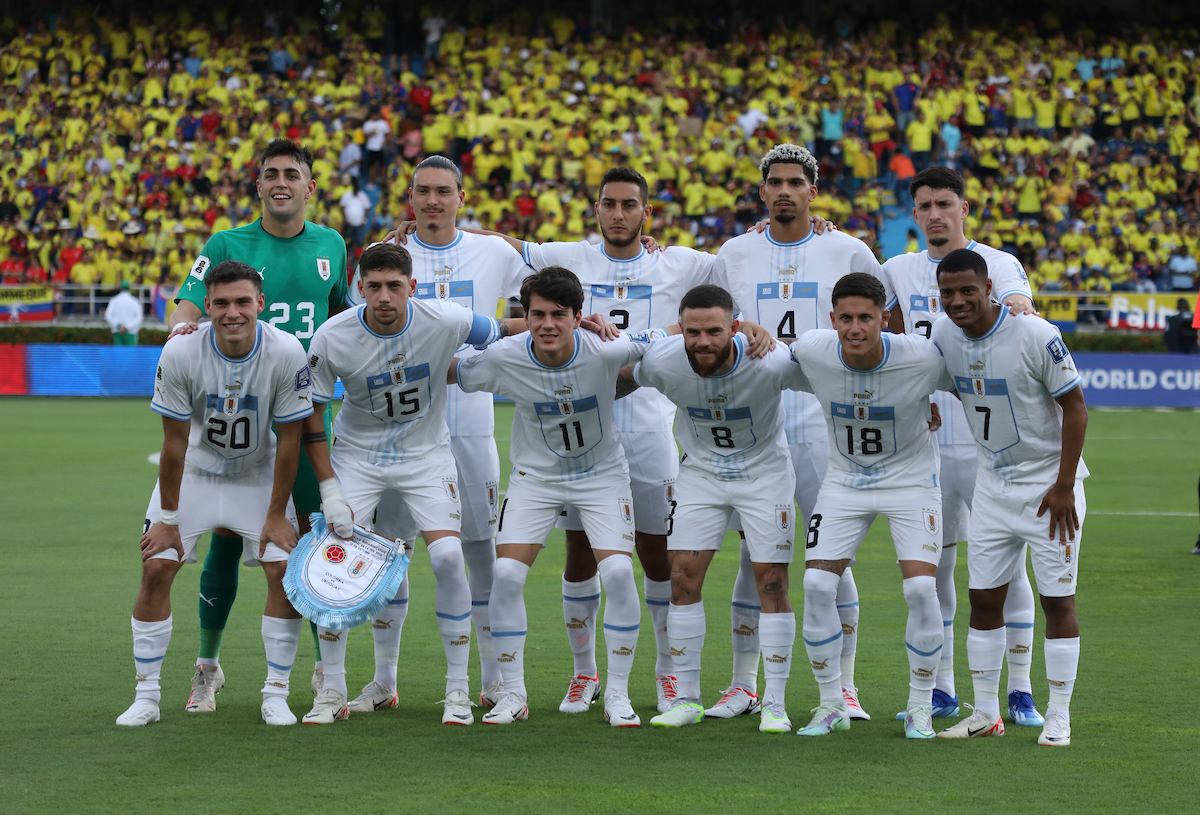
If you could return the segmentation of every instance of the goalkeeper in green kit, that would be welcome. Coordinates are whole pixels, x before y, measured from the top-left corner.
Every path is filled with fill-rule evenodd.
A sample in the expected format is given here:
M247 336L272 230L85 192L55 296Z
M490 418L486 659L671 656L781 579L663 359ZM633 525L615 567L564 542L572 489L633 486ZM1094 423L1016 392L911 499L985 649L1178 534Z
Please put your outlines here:
M312 176L312 152L288 139L271 140L261 156L257 189L262 205L262 217L249 225L212 234L179 290L176 309L170 317L171 335L193 332L204 312L205 276L209 269L228 259L252 265L262 276L266 307L261 319L299 339L306 350L317 328L345 305L347 290L347 260L345 240L334 230L304 220L305 206L317 188ZM187 712L214 712L215 696L225 682L218 660L222 636L237 590L242 541L229 530L215 530L200 580L200 647ZM308 515L321 509L320 488L306 455L302 451L292 496L302 535L309 530ZM314 688L320 681L319 646L313 628L318 657ZM326 412L326 435L331 435L331 412ZM274 636L292 635L271 631Z

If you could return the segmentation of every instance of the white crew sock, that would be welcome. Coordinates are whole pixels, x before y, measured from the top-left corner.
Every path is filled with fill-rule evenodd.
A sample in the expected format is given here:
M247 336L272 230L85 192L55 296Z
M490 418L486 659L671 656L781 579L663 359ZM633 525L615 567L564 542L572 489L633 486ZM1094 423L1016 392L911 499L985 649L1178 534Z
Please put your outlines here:
M169 616L165 621L141 621L131 617L131 626L133 638L133 654L135 662L136 686L135 699L146 699L159 704L161 697L160 677L162 665L171 639L173 618Z
M822 701L842 701L841 685L842 681L840 661L841 657L843 633L836 607L836 598L840 576L820 569L806 568L803 581L804 595L803 629L802 634L814 676L818 684Z
M589 579L578 582L569 582L563 577L562 584L564 621L574 661L574 676L598 677L596 657L596 639L595 635L601 602L601 585L599 573Z
M786 686L790 673L796 630L796 621L794 612L764 613L760 617L760 638L762 651L765 688L762 703L784 702Z
M751 694L756 696L760 647L759 631L761 606L748 547L743 537L740 543L740 554L739 569L734 582L731 609L733 664L732 686L741 688Z
M457 536L445 536L428 545L431 567L436 579L435 615L447 662L446 693L457 690L468 692L468 666L470 657L471 609L471 595L466 577L461 542Z
M967 639L967 648L968 662L974 688L974 706L976 710L986 714L994 721L1000 717L998 694L1000 671L1004 661L1005 629L981 630L969 627Z
M348 629L330 629L323 626L317 626L318 636L321 643L321 651L324 670L323 690L336 690L346 697L347 693L345 660L348 635Z
M942 547L936 578L936 587L943 629L943 642L935 686L951 697L957 696L954 674L954 620L957 604L957 598L954 574L957 557L957 545Z
M859 596L851 568L847 567L840 578L835 603L843 635L841 645L841 682L844 687L855 687L855 664L858 630L860 615Z
M694 604L682 605L669 604L667 625L675 672L678 682L678 695L689 700L698 702L700 698L700 684L701 654L705 640L706 626L705 610L702 601Z
M671 596L671 581L654 581L644 576L643 585L645 603L652 619L656 648L656 661L655 670L656 676L676 676L667 629L668 614Z
M267 676L262 692L264 697L275 696L288 697L290 675L297 651L301 630L304 623L302 618L290 619L269 617L265 615L262 617L261 632L266 655L267 669Z
M1080 637L1068 638L1046 639L1044 643L1044 653L1049 690L1048 708L1052 707L1069 715L1070 704L1076 679L1080 652Z
M1035 597L1026 569L1024 552L1010 580L1004 608L1006 638L1007 676L1007 689L1009 693L1016 691L1032 692L1030 673L1032 661L1032 647L1034 635Z
M605 698L614 695L628 696L628 682L634 659L640 625L640 604L634 580L631 555L611 555L597 564L605 597L603 628L607 658L607 685L605 689Z
M400 645L403 627L409 609L409 578L406 574L397 592L387 605L372 618L372 633L374 644L375 672L373 681L388 688L394 689L398 688L397 668Z
M471 597L471 618L474 626L476 645L481 667L481 688L500 678L499 670L492 640L488 610L495 559L495 545L493 539L479 541L462 541L462 549L468 572L468 581Z
M903 580L903 593L909 608L905 637L906 648L910 669L910 689L908 707L918 704L930 704L943 644L943 628L936 590L936 578L932 576L919 576Z
M493 572L493 582L489 606L492 634L496 648L498 664L506 692L514 693L527 698L523 666L524 650L527 634L527 619L523 591L530 567L512 558L501 557L496 560Z

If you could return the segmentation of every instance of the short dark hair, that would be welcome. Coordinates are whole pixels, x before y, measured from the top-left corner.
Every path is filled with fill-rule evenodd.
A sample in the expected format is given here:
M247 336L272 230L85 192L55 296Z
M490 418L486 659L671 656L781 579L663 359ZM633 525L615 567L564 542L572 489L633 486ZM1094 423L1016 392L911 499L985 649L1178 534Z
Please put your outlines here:
M395 270L411 278L413 270L411 255L404 247L389 243L380 243L366 249L359 258L359 270L360 278L368 272L382 270Z
M881 309L885 308L887 299L883 283L876 276L863 272L857 272L848 274L839 279L832 290L831 303L835 307L840 300L849 297L863 297L871 300Z
M986 262L981 255L971 250L963 248L952 251L938 263L937 274L939 278L943 274L955 273L965 271L973 271L983 280L988 279L989 275Z
M206 291L211 292L213 287L245 280L252 283L257 293L262 293L262 275L253 267L240 261L232 260L226 260L209 269L204 280Z
M819 166L815 157L804 147L791 143L778 144L765 154L759 163L763 184L767 181L771 167L775 164L792 164L800 166L811 185L816 185L819 173Z
M918 189L922 187L929 187L934 190L948 189L960 198L966 199L966 187L963 177L955 170L941 166L931 166L917 173L911 180L909 191L911 196L915 197Z
M423 169L440 169L450 171L454 176L456 185L456 189L461 190L463 186L463 174L461 168L448 158L441 155L431 155L424 159L414 168L410 185L415 184L415 179L418 172Z
M522 284L520 292L520 302L524 310L528 313L532 296L536 294L561 306L570 307L574 313L582 312L584 301L584 293L581 283L574 273L562 266L548 266L526 279Z
M681 300L679 310L681 318L684 310L689 309L721 308L732 316L734 308L733 300L729 292L717 286L705 284L693 288L686 293Z
M604 187L610 183L631 183L638 186L640 199L644 206L649 200L649 190L648 183L642 174L629 167L614 167L605 172L599 186L599 197L603 197Z
M311 177L313 168L313 154L308 147L286 138L272 139L263 151L259 163L260 168L273 158L280 156L293 158L299 165L306 167Z

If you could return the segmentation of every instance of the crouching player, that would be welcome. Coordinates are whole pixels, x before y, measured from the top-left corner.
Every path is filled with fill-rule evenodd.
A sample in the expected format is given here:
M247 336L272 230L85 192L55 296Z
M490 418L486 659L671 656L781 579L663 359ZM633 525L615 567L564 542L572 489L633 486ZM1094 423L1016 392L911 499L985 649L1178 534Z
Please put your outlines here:
M849 728L850 714L841 692L840 666L842 627L834 604L839 581L878 514L888 518L903 580L903 593L909 609L905 640L910 670L905 736L913 739L932 738L932 695L944 633L936 591L936 572L941 546L939 472L940 461L931 416L930 395L951 385L939 352L918 336L882 334L888 318L884 285L875 276L857 272L839 279L832 292L834 330L810 331L792 345L792 353L824 411L830 438L829 468L807 530L803 636L821 699L811 722L798 735L820 736Z
M286 703L302 620L289 603L282 585L288 554L297 543L297 531L286 516L300 449L301 421L311 414L310 374L304 349L298 339L256 319L264 308L261 277L254 268L236 261L225 261L212 268L206 278L205 306L212 322L164 346L157 371L151 408L163 416L164 437L158 482L151 496L141 543L144 576L131 619L137 687L134 704L117 719L117 725L138 726L160 721L160 673L172 632L170 588L182 564L196 562L196 544L200 535L215 528L230 528L243 538L243 563L263 566L269 589L261 628L268 666L261 713L267 725L289 725L297 722Z
M706 572L724 536L733 511L740 512L762 609L759 637L766 674L766 689L761 708L760 731L791 732L784 700L796 630L794 613L788 597L788 566L793 556L795 514L793 502L794 476L785 437L781 390L802 388L805 377L781 345L762 359L752 359L733 313L733 301L727 290L704 284L687 292L680 304L680 325L684 335L656 342L632 372L637 384L658 389L678 407L675 434L684 452L675 492L677 502L670 516L668 544L671 558L672 597L667 618L667 631L678 680L678 694L668 710L651 720L652 725L678 727L703 721L699 675L707 622L701 592Z
M1079 375L1057 328L1033 314L1014 316L991 299L992 285L985 260L976 252L963 248L946 255L936 273L944 310L949 318L935 322L931 338L943 354L978 447L980 467L968 535L971 617L966 649L976 698L973 715L937 734L944 739L1004 735L997 692L1005 647L1004 605L1011 576L1028 544L1046 623L1045 656L1049 701L1039 745L1069 746L1071 737L1069 709L1080 653L1079 627L1075 604L1081 526L1087 510L1082 481L1089 473L1081 458L1088 418Z

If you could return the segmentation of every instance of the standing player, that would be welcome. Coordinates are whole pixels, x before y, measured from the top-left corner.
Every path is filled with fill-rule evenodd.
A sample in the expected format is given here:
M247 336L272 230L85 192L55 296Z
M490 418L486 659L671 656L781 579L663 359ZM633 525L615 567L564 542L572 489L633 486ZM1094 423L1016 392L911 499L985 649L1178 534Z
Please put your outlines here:
M195 547L201 534L218 526L235 530L244 541L241 559L248 565L262 565L269 590L261 628L268 666L261 713L268 725L291 725L297 720L287 707L290 674L302 624L281 586L288 554L298 537L286 514L299 455L301 420L312 413L309 371L304 350L296 339L256 320L265 305L258 271L245 264L229 260L212 268L204 305L213 322L164 347L157 372L152 408L163 416L164 439L158 480L148 508L142 540L143 578L132 618L137 687L135 703L116 720L118 725L139 726L160 720L160 673L172 632L170 588L182 564L196 562Z
M483 347L507 333L493 318L477 315L456 304L410 297L416 290L410 255L401 247L380 243L366 250L360 259L358 285L365 304L331 319L318 330L310 349L316 411L304 429L325 505L347 504L361 523L371 518L385 490L397 491L424 538L437 584L435 611L448 666L443 724L472 724L468 687L471 600L460 541L461 499L446 420L444 373L462 343ZM324 685L304 723L324 724L347 718L344 631L317 627L323 643ZM340 376L346 391L335 425L337 440L331 455L323 433L323 414ZM393 683L387 705L396 705L396 690Z
M1033 315L1014 316L991 299L992 287L985 259L973 250L959 249L946 256L938 268L939 293L948 318L935 321L931 338L944 356L977 444L980 465L968 531L971 619L966 645L976 701L973 715L937 735L948 739L1004 734L997 694L1005 644L1005 597L1012 574L1029 547L1046 622L1045 659L1050 694L1039 745L1069 746L1071 733L1069 707L1078 668L1080 641L1075 603L1081 528L1087 510L1082 480L1089 474L1081 458L1088 417L1079 375L1057 328Z
M842 632L835 600L841 573L851 564L874 519L881 514L888 518L903 580L903 593L909 609L905 638L910 670L905 736L911 739L934 738L931 700L943 634L936 593L936 574L941 539L938 447L930 427L930 395L951 384L938 351L921 338L883 334L888 322L885 287L875 276L854 272L839 280L832 294L834 331L809 332L792 346L792 351L823 411L830 438L829 468L808 526L805 557L803 638L820 691L820 703L810 724L798 731L801 736L820 736L849 727L850 713L842 692L841 668Z
M496 236L473 234L455 228L455 215L464 205L461 170L446 157L434 155L421 162L414 171L410 196L416 219L416 233L404 244L412 260L416 299L461 305L471 311L491 314L500 300L517 296L521 282L532 270ZM500 676L491 638L488 608L495 557L494 541L498 510L500 465L494 437L494 409L491 394L466 393L455 387L446 387L446 417L462 503L462 546L471 594L471 612L481 667L481 704L491 707L500 693ZM384 618L372 627L375 646L375 677L348 706L354 712L370 712L397 704L397 664L402 630L407 611L408 577ZM411 540L414 529L401 501L383 500L376 518L376 529L389 537ZM353 285L347 301L354 306L363 300ZM467 357L478 352L464 345L458 356Z
M830 328L831 295L835 282L848 271L882 276L878 262L864 242L837 230L817 234L810 225L808 209L817 194L817 162L805 147L781 143L768 152L759 163L763 178L759 194L769 210L770 224L764 232L751 231L730 240L719 250L711 281L731 292L742 317L756 321L782 341L790 343L814 328ZM760 609L748 551L744 546L732 601L733 681L718 703L705 714L719 719L758 711L757 674L760 647L758 634ZM785 427L796 478L796 500L805 523L811 515L827 466L829 444L819 402L808 393L784 392ZM870 719L858 704L853 670L859 613L857 589L850 569L845 569L836 602L844 633L842 662L845 699L854 718Z
M257 189L263 207L260 219L246 226L216 233L206 242L176 300L178 306L170 318L171 335L194 332L203 312L207 270L230 258L249 264L260 272L266 303L267 323L295 336L306 350L317 328L332 314L342 310L346 292L346 252L344 239L334 230L304 220L305 203L317 190L312 175L313 158L309 149L285 138L271 141L262 153ZM225 682L218 660L224 629L237 592L238 563L243 543L227 529L216 529L200 577L200 647L187 710L191 712L215 711L215 696ZM292 494L302 533L308 530L308 515L320 509L320 496L308 457L302 453ZM314 674L314 692L320 677Z
M657 388L679 408L676 436L684 453L676 486L676 504L670 517L668 546L671 550L672 594L667 626L678 679L678 695L669 709L651 721L653 725L679 727L703 721L699 676L706 624L701 592L705 574L736 510L743 523L761 605L761 636L766 682L760 726L762 732L791 732L784 700L795 635L795 617L788 595L788 566L794 553L794 479L785 439L780 391L803 385L803 375L781 347L762 359L751 358L733 315L733 302L727 291L707 284L688 291L678 309L683 336L655 343L632 373L637 384Z
M531 335L500 343L480 355L459 361L451 375L465 392L490 391L516 401L510 455L514 467L497 528L497 559L489 608L505 694L482 719L487 724L507 724L529 717L524 676L524 650L527 628L523 591L529 569L562 511L568 506L577 509L592 544L607 602L603 623L606 647L609 651L604 702L605 719L616 727L640 726L627 691L640 625L640 609L633 577L634 519L627 464L614 425L613 407L616 379L621 368L642 357L649 345L649 334L624 334L609 344L579 330L585 293L575 274L561 267L549 267L526 279L520 295Z
M938 264L949 252L967 247L985 258L999 301L1010 306L1013 313L1033 313L1030 285L1021 264L1014 256L966 238L962 226L969 210L963 178L952 169L931 166L914 177L909 187L914 199L914 217L926 239L927 251L896 256L883 264L885 279L895 295L889 305L892 330L929 337L933 323L942 311L937 279ZM960 711L953 674L954 620L957 605L954 575L958 542L964 540L978 466L975 444L961 403L950 394L942 391L934 396L944 423L937 436L941 452L942 552L938 570L938 594L945 636L933 699L934 717L956 717ZM1032 700L1030 678L1034 617L1034 596L1022 557L1010 581L1005 610L1008 670L1008 705L1011 720L1017 725L1040 726L1044 723Z

